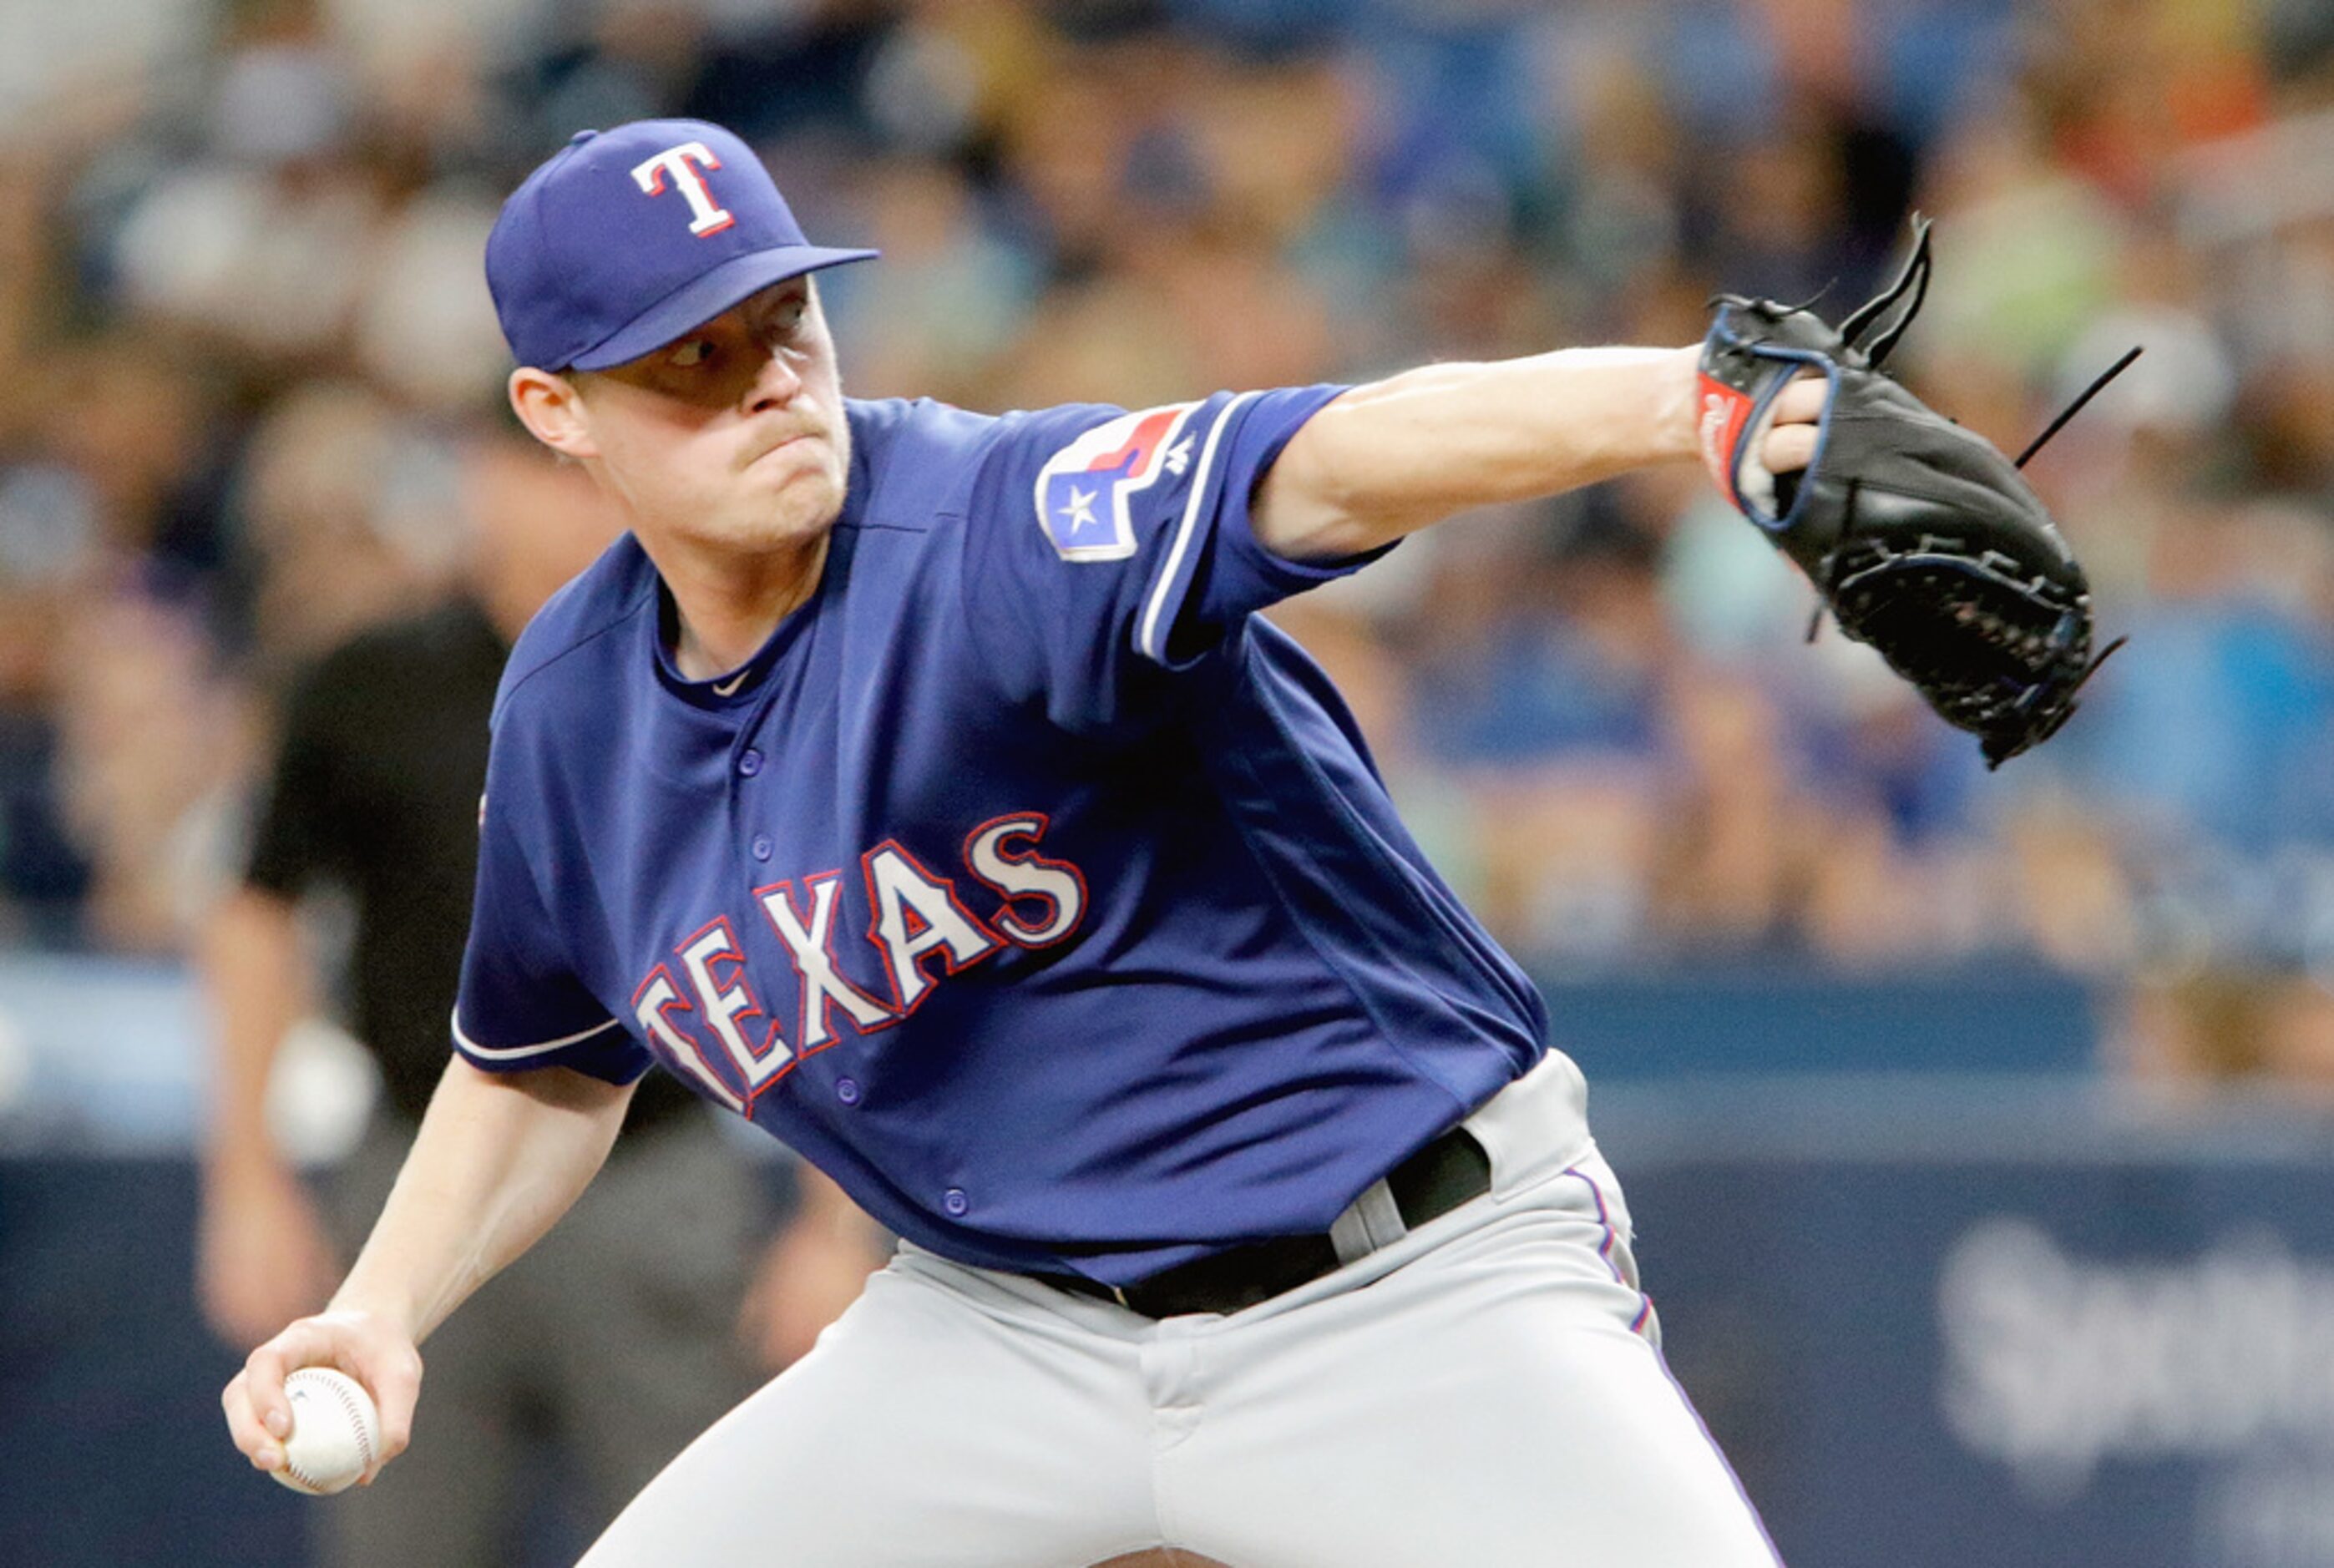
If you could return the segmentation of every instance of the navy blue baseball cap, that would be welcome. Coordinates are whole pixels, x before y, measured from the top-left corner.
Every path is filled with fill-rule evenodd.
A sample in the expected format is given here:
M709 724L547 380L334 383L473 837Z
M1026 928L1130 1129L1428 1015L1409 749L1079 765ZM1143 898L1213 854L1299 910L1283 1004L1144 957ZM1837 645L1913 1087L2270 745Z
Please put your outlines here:
M732 132L700 120L656 120L581 132L530 175L506 200L487 243L486 271L504 334L519 363L549 370L602 369L632 360L675 340L769 285L820 268L875 257L877 251L810 245L757 155Z

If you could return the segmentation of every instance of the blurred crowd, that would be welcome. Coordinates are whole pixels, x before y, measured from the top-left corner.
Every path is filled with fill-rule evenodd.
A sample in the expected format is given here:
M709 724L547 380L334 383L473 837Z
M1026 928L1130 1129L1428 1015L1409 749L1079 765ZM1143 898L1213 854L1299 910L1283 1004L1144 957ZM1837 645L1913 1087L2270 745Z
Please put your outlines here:
M760 146L813 236L885 251L825 284L849 390L998 409L1088 398L1137 407L1229 388L1365 379L1423 361L1516 355L1577 342L1696 341L1713 289L1849 306L1887 276L1913 208L1936 217L1937 284L1898 359L1916 390L2012 451L2127 346L2147 351L2029 470L2090 569L2104 632L2132 637L2060 737L1995 775L1858 648L1809 628L1809 592L1689 467L1432 531L1366 573L1276 612L1343 683L1419 836L1497 932L1544 974L1712 958L1881 967L2007 959L2071 969L2129 1002L2117 1036L2143 1064L2334 1074L2334 14L2302 0L79 0L0 8L0 942L169 952L232 863L252 772L291 674L357 629L442 592L460 572L465 507L563 505L572 475L516 464L480 248L502 194L575 129L658 112L718 119Z

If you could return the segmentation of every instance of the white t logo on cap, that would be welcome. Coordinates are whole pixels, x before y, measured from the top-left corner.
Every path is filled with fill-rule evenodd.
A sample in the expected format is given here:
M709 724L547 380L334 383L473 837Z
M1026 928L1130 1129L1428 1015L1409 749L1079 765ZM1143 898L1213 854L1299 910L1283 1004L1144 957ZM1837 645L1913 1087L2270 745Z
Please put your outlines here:
M663 193L668 170L695 215L689 229L700 237L729 227L736 222L732 214L716 204L701 175L692 162L708 169L722 168L719 159L700 141L692 141L662 151L630 171L641 190L651 197Z

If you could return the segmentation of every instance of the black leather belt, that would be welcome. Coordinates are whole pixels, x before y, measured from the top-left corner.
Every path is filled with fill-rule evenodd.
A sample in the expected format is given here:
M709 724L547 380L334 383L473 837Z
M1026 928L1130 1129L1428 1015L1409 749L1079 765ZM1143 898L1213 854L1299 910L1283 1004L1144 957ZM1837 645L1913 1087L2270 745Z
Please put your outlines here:
M1074 1274L1037 1273L1029 1276L1063 1290L1111 1301L1153 1319L1191 1313L1230 1313L1252 1306L1336 1270L1342 1261L1328 1234L1313 1234L1242 1244L1168 1269L1125 1287L1114 1287ZM1384 1179L1405 1229L1415 1228L1490 1190L1490 1166L1482 1146L1462 1128L1452 1129L1399 1164Z

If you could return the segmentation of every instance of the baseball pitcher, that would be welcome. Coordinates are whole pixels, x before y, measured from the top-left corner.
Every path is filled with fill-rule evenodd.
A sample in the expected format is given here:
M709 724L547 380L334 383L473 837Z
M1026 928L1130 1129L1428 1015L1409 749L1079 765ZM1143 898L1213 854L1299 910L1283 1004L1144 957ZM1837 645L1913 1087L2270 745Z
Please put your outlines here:
M1774 361L1733 308L1710 350L1594 349L1418 370L1374 384L1250 390L1139 410L1085 405L1003 415L845 397L814 274L873 253L809 245L753 151L714 125L666 120L580 134L518 188L488 243L486 265L516 361L509 399L526 428L605 487L631 531L540 613L514 649L497 703L475 905L448 1070L392 1197L332 1306L262 1345L225 1394L234 1438L262 1469L280 1464L286 1371L335 1363L375 1392L391 1458L413 1434L426 1334L557 1218L597 1169L634 1083L653 1065L793 1147L903 1239L897 1256L806 1357L709 1429L641 1494L586 1559L590 1565L1078 1565L1166 1547L1246 1568L1746 1567L1777 1560L1758 1519L1663 1363L1619 1188L1588 1133L1580 1073L1548 1048L1542 999L1429 866L1395 814L1349 713L1315 664L1256 611L1365 563L1441 518L1703 453L1732 484L1755 475L1762 524L1792 544L1788 492L1802 473L1849 496L1822 513L1849 543L1886 538L1887 518L1857 520L1848 444L1828 415L1874 370L1844 351ZM2020 724L2057 718L2074 675L2033 673Z

